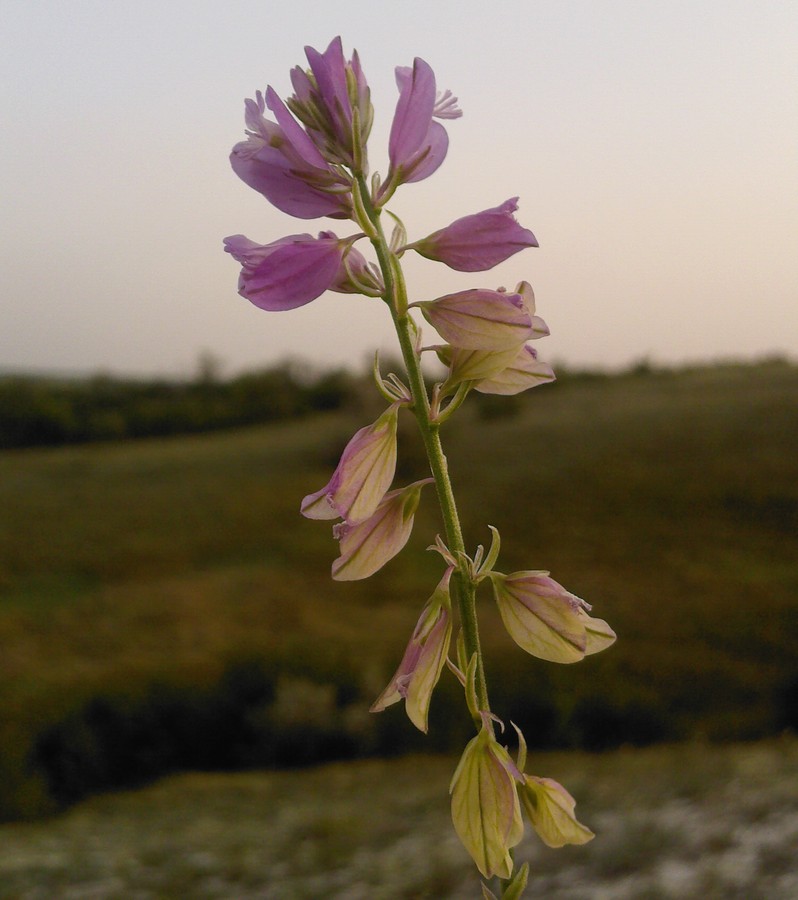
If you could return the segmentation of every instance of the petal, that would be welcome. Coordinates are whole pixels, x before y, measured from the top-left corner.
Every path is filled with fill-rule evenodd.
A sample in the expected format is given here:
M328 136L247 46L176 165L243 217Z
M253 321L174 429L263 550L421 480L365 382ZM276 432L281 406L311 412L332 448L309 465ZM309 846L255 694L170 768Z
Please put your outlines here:
M555 380L555 375L551 367L546 363L538 360L536 351L528 345L524 345L510 364L500 372L495 375L476 384L475 389L482 394L514 395L531 388Z
M349 194L328 193L312 186L295 174L295 169L286 157L276 148L265 144L256 146L249 142L241 142L234 147L230 157L231 166L240 179L265 197L274 206L284 212L297 218L310 219L325 216L340 218L347 217L350 207Z
M340 266L343 250L338 239L314 239L307 235L299 235L261 247L251 242L244 249L239 235L226 239L226 249L244 264L239 280L239 293L258 307L272 311L288 310L309 303L329 288Z
M296 66L290 70L290 77L296 100L305 105L311 98L313 86L305 69L300 66Z
M285 137L302 160L310 166L321 169L328 169L327 163L307 134L291 114L284 103L272 88L268 86L266 94L266 103L268 107L274 114L278 124L282 129Z
M345 253L343 260L335 279L330 288L333 291L344 293L366 293L376 296L384 294L385 288L380 271L375 266L371 265L357 248L351 246Z
M530 283L526 281L522 281L516 286L515 291L516 293L520 294L530 314L534 314L536 310L536 304L534 291Z
M428 729L428 712L433 690L438 681L447 656L452 630L450 611L449 582L452 569L449 567L423 609L398 668L388 685L372 706L370 711L379 712L405 698L407 715L416 727L426 733Z
M396 441L398 404L392 404L374 423L359 430L346 445L336 469L328 485L319 491L304 498L301 505L301 513L309 518L326 519L341 517L351 523L363 520L372 515L388 490L395 474L397 450Z
M562 785L551 779L532 776L524 776L524 784L520 791L522 803L533 827L543 842L549 847L558 848L568 844L583 844L591 840L595 835L590 829L577 821L575 814L575 800Z
M449 139L445 128L436 122L432 121L429 126L428 132L420 149L401 164L402 179L403 183L413 183L425 179L434 173L440 166L446 157L448 150Z
M390 132L389 145L389 155L392 168L397 168L402 165L421 148L429 131L436 97L435 76L430 66L423 59L415 58L413 68L397 67L396 78L400 93Z
M583 612L582 617L585 623L587 641L585 653L589 655L602 651L612 645L616 641L617 636L613 629L604 620L592 617Z
M447 89L437 95L433 112L433 116L440 119L455 119L460 118L463 114L458 105L458 98L454 96L450 90Z
M332 564L332 578L339 581L364 579L377 571L403 548L411 534L415 512L418 506L422 487L433 479L425 479L401 489L390 492L383 499L372 516L361 522L352 524L346 523L338 532L340 543L340 555Z
M343 53L341 37L339 36L332 40L323 55L311 47L305 47L306 55L317 84L320 97L331 122L339 132L337 138L351 141L351 135L346 127L352 120L350 99L347 86L346 65Z
M447 607L440 607L437 617L425 640L422 651L407 688L406 707L407 715L416 727L424 733L428 732L428 716L432 693L439 679L448 654L452 630L451 618Z
M492 378L507 368L516 357L518 352L517 347L513 345L500 350L484 350L460 348L452 346L437 348L438 356L444 364L449 366L449 375L442 389L444 393L448 393L461 383L469 381L479 382Z

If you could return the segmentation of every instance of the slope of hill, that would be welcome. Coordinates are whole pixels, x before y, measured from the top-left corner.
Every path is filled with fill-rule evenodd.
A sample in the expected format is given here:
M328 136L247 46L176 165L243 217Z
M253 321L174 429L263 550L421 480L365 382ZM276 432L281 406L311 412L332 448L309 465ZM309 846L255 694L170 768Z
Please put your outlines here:
M444 679L434 700L430 738L419 738L397 708L375 717L364 712L395 666L440 565L424 550L440 527L429 498L422 505L408 550L364 583L336 584L328 578L335 547L326 525L298 517L299 498L325 483L345 441L368 415L336 414L223 434L0 454L0 629L4 674L0 694L0 809L7 816L39 813L92 791L139 782L169 770L299 763L338 756L454 748L470 733L452 679ZM557 667L528 658L502 634L487 593L482 602L495 711L520 723L535 746L603 747L703 735L713 739L751 738L798 725L798 402L798 369L785 363L565 380L501 407L479 400L454 419L444 437L470 545L488 540L487 523L502 530L502 569L545 568L615 626L620 640L611 650L577 666ZM423 460L408 422L400 428L400 483L419 476Z

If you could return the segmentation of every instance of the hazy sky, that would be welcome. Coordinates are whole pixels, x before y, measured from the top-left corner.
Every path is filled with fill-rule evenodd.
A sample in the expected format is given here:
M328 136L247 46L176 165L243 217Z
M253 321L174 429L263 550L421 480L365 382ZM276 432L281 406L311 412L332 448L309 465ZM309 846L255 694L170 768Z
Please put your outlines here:
M222 237L241 232L264 244L285 234L330 227L349 234L346 222L292 220L234 177L226 157L243 133L243 98L271 83L282 95L289 91L289 67L304 61L304 44L322 49L339 33L348 52L358 47L378 115L371 166L384 172L385 139L397 98L392 69L421 55L460 100L464 118L448 124L450 155L435 177L400 190L392 205L414 237L519 194L519 220L534 231L541 244L487 273L466 276L419 258L408 265L411 293L421 300L459 289L530 281L553 335L537 345L543 358L579 365L622 365L645 356L662 363L798 352L798 5L792 0L625 0L406 0L400 3L220 0L0 0L0 238L0 368L191 374L202 350L221 358L229 372L297 356L324 366L351 361L360 366L375 345L392 346L387 312L379 301L328 294L294 313L262 313L236 294L238 267L222 250Z

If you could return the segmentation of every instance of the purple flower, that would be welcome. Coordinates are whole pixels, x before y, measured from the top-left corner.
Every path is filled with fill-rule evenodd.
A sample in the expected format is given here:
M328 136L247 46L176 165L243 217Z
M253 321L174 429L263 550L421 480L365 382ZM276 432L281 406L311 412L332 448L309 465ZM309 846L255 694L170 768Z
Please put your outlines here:
M288 101L288 106L303 123L309 135L324 156L332 162L356 167L369 135L373 118L373 110L370 100L370 93L356 50L348 64L344 58L341 38L336 36L323 54L310 47L304 48L310 67L309 73L298 66L291 71L291 78L295 93Z
M488 270L523 249L539 245L532 232L520 226L513 214L518 208L517 197L506 201L498 207L463 217L419 241L407 245L404 249L413 249L424 257L444 263L454 270L471 272Z
M321 217L348 218L351 214L351 184L347 179L326 162L308 136L296 122L272 89L268 87L266 98L258 91L255 100L245 100L245 115L248 139L235 145L230 157L233 170L248 185L266 197L275 207L295 217L306 219ZM264 118L267 101L270 109L278 120L278 125Z
M350 439L328 484L319 491L304 498L301 505L301 514L312 519L330 519L340 517L351 522L359 521L372 515L390 486L395 472L397 451L396 440L398 404L392 404L374 423L361 429Z
M344 522L334 527L334 535L340 540L340 556L332 563L332 578L340 581L366 579L401 551L411 535L415 512L418 506L422 487L431 482L431 477L386 494L369 519L354 523Z
M260 245L239 234L224 239L225 250L243 265L239 280L239 294L263 310L276 311L289 310L309 303L331 287L339 272L348 240L340 240L331 232L323 232L318 239L307 233L284 237L267 245Z
M428 714L432 693L438 681L447 656L452 630L450 610L449 584L452 568L449 567L424 607L396 672L386 688L371 707L371 712L379 712L404 698L408 717L419 730L426 733L428 729Z
M501 350L511 346L516 348L533 335L532 320L522 296L506 292L480 289L470 289L429 301L421 301L411 305L419 307L427 321L453 346L466 349Z
M395 71L397 84L400 94L392 124L389 141L390 168L388 178L381 193L386 199L399 184L419 181L431 175L442 163L448 150L448 137L444 128L432 118L449 119L457 118L462 114L456 105L456 99L448 92L436 98L436 81L431 67L422 59L416 57L412 68L398 66Z
M543 319L535 315L536 306L534 292L530 284L526 281L522 281L515 287L515 293L520 295L532 319L532 332L531 339L538 339L542 337L548 336L550 332L548 327Z

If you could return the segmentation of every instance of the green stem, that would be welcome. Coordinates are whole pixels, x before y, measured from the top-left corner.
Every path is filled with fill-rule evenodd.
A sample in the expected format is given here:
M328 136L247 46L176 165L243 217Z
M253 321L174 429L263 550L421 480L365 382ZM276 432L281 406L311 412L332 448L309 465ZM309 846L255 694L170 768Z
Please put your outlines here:
M403 358L413 399L413 411L421 434L441 509L447 546L460 563L452 578L452 591L459 613L467 660L476 654L477 661L475 687L480 710L489 712L489 706L476 610L476 590L465 561L465 546L448 468L440 437L440 424L432 420L430 402L420 365L420 357L415 348L412 323L409 318L406 284L398 257L391 251L383 230L379 212L371 201L364 177L358 176L357 181L360 195L358 205L369 221L360 225L369 237L375 249L385 285L384 298L391 311Z

